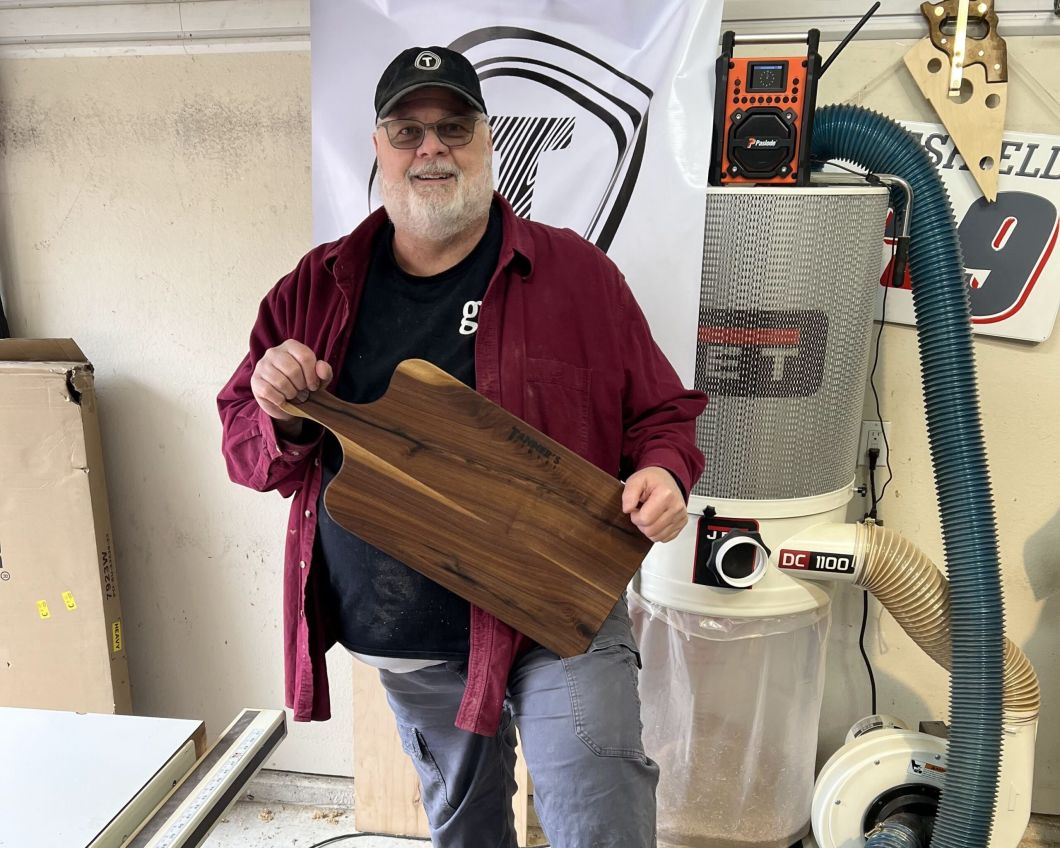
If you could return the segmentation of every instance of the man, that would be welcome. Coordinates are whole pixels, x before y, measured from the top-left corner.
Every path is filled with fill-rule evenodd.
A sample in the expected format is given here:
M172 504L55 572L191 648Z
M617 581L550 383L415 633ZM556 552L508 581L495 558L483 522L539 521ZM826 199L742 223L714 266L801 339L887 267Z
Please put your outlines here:
M323 653L337 640L362 661L378 666L406 750L418 771L434 844L451 848L515 847L512 818L514 725L518 724L543 826L554 848L654 846L656 765L643 751L636 681L639 658L621 600L585 654L564 660L335 525L323 509L322 493L342 461L334 437L281 408L326 385L344 400L361 403L381 397L398 362L408 358L426 358L602 468L626 479L622 508L649 539L664 542L675 537L687 520L685 496L702 470L702 456L694 444L694 420L706 404L702 394L686 391L650 336L646 322L619 272L603 254L573 233L519 219L492 187L492 142L478 77L465 57L441 47L406 49L385 71L377 87L374 143L383 205L345 238L313 249L263 300L248 354L219 397L226 460L233 481L293 497L284 571L287 699L296 720L327 719L330 713Z

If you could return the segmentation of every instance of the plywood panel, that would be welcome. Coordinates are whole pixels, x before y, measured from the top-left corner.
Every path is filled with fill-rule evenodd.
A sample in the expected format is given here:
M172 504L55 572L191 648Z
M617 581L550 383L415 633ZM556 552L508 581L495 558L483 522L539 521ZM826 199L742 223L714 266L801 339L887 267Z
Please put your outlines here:
M428 823L421 804L419 780L411 763L403 751L395 723L376 669L355 661L353 669L354 773L354 818L358 830L406 836L429 836ZM528 818L532 788L521 751L518 747L515 776L518 789L514 801L515 825L519 846L527 846Z

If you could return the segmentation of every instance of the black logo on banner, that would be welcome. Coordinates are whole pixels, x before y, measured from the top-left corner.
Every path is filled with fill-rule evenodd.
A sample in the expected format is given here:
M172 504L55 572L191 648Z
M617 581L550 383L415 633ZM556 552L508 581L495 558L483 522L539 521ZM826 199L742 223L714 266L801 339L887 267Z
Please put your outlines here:
M714 310L705 311L699 331L697 354L696 388L717 396L738 397L804 397L816 394L822 382L829 324L827 314L817 310Z
M467 55L483 83L494 78L512 77L536 83L548 92L536 108L557 110L550 116L499 115L491 117L495 148L500 159L497 190L511 202L517 214L529 216L539 159L544 152L566 149L579 126L569 111L572 106L595 127L582 127L600 147L593 158L606 173L606 189L581 228L581 234L605 251L609 248L624 214L637 179L644 155L648 109L653 93L649 87L578 46L543 32L516 27L485 27L456 38L448 47Z
M482 83L494 78L517 78L540 86L541 95L533 104L534 115L498 114L489 116L498 168L496 190L509 200L516 214L530 219L541 156L569 148L576 136L582 137L582 147L593 151L591 158L585 156L582 184L569 187L579 195L576 207L585 214L567 225L606 252L610 247L627 208L642 165L646 143L648 110L653 94L652 89L580 47L546 33L515 27L488 27L465 33L448 46L464 54L475 68ZM368 180L369 200L377 174L377 164L373 164ZM600 196L586 196L587 185L603 187ZM512 111L518 104L506 103L505 108Z

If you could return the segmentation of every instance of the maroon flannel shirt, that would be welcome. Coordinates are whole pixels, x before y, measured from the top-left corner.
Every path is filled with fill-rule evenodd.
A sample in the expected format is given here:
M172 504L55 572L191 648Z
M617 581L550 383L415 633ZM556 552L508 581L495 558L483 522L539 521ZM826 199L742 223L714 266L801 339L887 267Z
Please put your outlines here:
M671 471L688 493L703 469L703 454L695 447L694 421L707 403L704 394L686 390L650 335L649 327L620 272L602 252L574 233L518 218L504 199L496 195L502 213L503 239L498 262L481 305L475 350L477 391L611 474L624 476L642 467L659 466ZM347 236L314 249L263 298L250 340L250 350L217 399L223 426L223 450L231 480L256 490L276 490L284 497L293 496L286 542L284 574L284 636L286 699L296 721L327 720L331 714L324 653L335 642L311 575L321 475L319 437L306 443L284 441L252 397L249 378L263 353L287 339L299 340L329 362L337 375L342 367L366 274L373 238L387 218L380 208ZM457 726L491 736L497 729L510 668L530 640L482 610L472 606L468 677Z

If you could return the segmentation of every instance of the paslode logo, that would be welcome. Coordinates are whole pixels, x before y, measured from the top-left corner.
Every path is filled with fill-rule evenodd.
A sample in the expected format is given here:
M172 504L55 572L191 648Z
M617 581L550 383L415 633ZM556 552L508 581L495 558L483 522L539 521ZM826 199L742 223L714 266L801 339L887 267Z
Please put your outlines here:
M747 139L747 149L776 148L778 143L776 139L762 139L752 136Z

